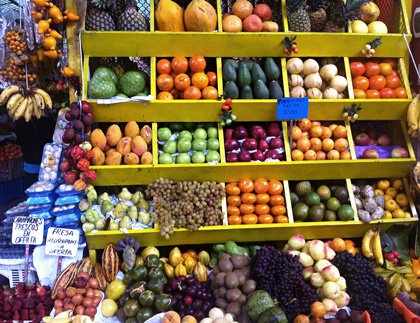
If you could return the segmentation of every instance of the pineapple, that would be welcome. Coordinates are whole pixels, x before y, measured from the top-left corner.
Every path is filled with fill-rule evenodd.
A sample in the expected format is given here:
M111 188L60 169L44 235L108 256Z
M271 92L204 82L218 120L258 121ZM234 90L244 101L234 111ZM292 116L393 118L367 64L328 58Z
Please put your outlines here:
M118 58L112 57L101 57L100 60L100 65L102 65L106 66L110 68L116 73L118 78L122 77L122 76L125 72L125 70L121 63L119 62Z
M116 23L118 20L118 19L125 10L126 8L126 1L124 0L113 0L113 2L110 7L109 12L110 14L113 18Z
M85 24L86 28L86 30L101 31L111 31L115 30L115 23L111 16L106 11L99 9L95 7L90 7L87 11Z
M343 0L331 0L327 10L328 14L328 19L324 27L323 32L345 32L349 21L355 20L361 12L361 8L366 2L366 0L347 0L346 4L343 3Z
M310 19L311 25L311 31L316 32L320 32L322 31L327 20L327 16L326 12L324 8L325 4L325 0L311 0L313 1L308 1L309 8L308 13Z
M109 9L113 1L114 0L90 0L88 1L89 5L90 5L102 10L106 10Z
M149 30L148 20L140 13L138 12L136 7L133 3L129 3L127 7L123 13L119 16L117 23L118 30L127 31L144 31Z
M305 9L305 0L287 0L286 2L288 22L289 27L289 31L302 32L311 32L311 22L308 13Z

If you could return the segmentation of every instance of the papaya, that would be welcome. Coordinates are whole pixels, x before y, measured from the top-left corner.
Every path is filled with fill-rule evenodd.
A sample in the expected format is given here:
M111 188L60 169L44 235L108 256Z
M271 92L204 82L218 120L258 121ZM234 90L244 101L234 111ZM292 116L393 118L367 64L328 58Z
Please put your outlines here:
M187 7L184 13L184 21L185 27L187 31L206 32L211 32L216 30L217 24L217 14L215 9L210 3L205 0L192 0Z
M156 24L159 31L170 31L174 32L179 31L185 31L184 22L183 12L181 7L175 2L171 0L160 0L156 8L155 13Z

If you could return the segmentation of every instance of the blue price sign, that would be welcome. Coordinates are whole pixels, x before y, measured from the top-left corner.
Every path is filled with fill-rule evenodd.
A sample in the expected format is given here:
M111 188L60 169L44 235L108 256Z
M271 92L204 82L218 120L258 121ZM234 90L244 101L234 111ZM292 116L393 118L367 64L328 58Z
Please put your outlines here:
M277 106L277 120L293 120L307 118L308 116L308 98L284 98L278 99Z

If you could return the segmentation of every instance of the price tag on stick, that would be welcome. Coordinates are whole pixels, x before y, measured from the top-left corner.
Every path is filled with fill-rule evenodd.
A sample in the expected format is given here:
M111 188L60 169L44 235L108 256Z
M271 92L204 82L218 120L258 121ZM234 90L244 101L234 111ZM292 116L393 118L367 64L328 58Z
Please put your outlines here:
M306 118L308 117L308 107L309 103L308 98L281 98L283 99L278 99L277 104L277 120L294 120Z
M29 245L40 245L43 243L44 225L44 219L38 219L27 217L16 217L13 222L12 237L12 244Z
M51 227L48 231L45 248L45 254L48 255L58 256L65 257L75 257L77 253L79 237L79 230L67 229L63 228Z

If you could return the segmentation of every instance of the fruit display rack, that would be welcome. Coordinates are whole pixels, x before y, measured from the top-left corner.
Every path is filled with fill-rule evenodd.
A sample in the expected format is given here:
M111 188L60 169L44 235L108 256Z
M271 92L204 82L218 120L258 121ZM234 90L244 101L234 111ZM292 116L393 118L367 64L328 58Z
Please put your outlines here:
M285 4L285 0L281 0L284 32L264 33L232 33L222 32L222 0L217 0L218 32L161 32L155 30L154 13L155 1L150 2L150 32L108 32L84 31L81 36L84 58L83 99L87 99L92 105L96 122L147 122L152 124L152 145L153 163L149 165L92 166L97 172L96 186L146 185L161 177L179 181L187 180L214 181L225 183L237 181L244 177L255 179L260 177L281 179L284 184L288 223L245 225L229 225L202 227L195 233L184 229L176 229L170 240L165 240L160 234L158 227L140 230L131 230L127 232L143 245L203 244L233 240L241 242L284 240L297 232L308 238L361 237L371 225L360 222L357 216L351 221L313 222L294 222L288 181L339 179L345 180L350 194L351 205L357 215L355 202L351 187L352 179L381 178L406 178L416 158L408 136L405 121L407 108L412 98L409 86L406 67L403 58L407 52L404 37L410 42L411 36L404 0L396 1L398 9L394 12L399 27L388 34L354 34L349 27L346 33L307 33L289 32ZM225 156L223 127L218 126L221 161L216 164L159 164L157 131L160 124L166 122L218 122L222 104L220 100L153 100L149 102L129 102L112 105L100 104L87 98L90 59L98 57L150 57L151 95L156 99L156 65L159 58L200 54L206 57L214 57L216 61L217 91L223 94L222 59L236 57L273 57L281 68L284 96L290 97L286 68L287 58L283 51L283 38L297 36L299 51L298 57L341 57L344 63L345 76L348 83L348 98L323 100L309 99L309 119L313 120L342 122L347 129L351 160L292 161L288 127L289 122L281 121L286 159L280 162L254 163L248 162L228 163ZM362 57L361 51L366 43L373 41L379 35L382 43L377 49L375 57L398 58L398 71L407 94L406 99L354 99L350 66L351 59ZM394 136L402 140L409 153L409 158L369 159L356 159L351 123L342 121L343 108L354 104L362 104L359 120L387 120ZM238 121L244 122L276 121L277 100L233 100L232 107ZM109 241L116 242L127 233L117 230L86 233L86 237L91 256L95 258L95 249L103 249ZM419 220L414 206L410 199L411 218L379 220L385 230L396 223L412 224ZM408 192L408 182L404 180L405 187ZM222 208L227 209L225 201Z

